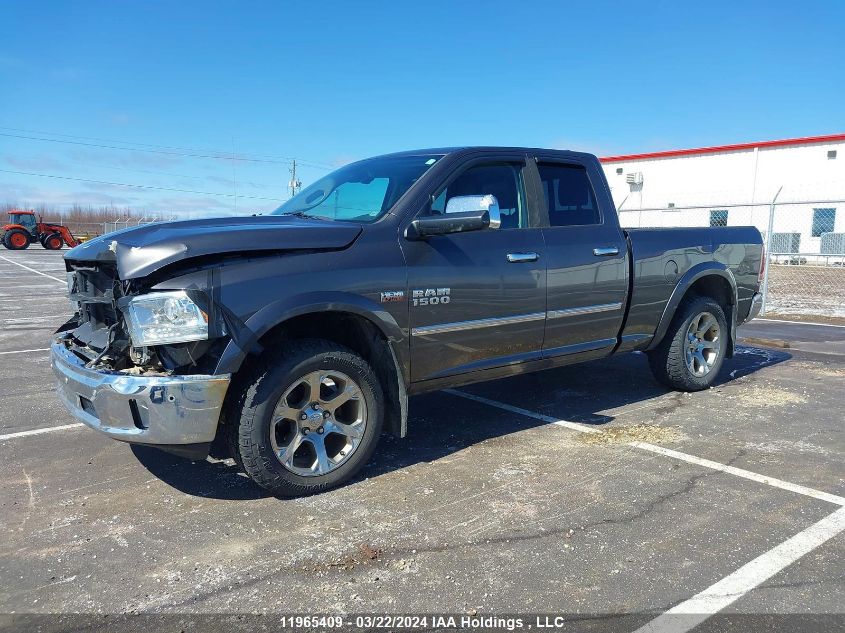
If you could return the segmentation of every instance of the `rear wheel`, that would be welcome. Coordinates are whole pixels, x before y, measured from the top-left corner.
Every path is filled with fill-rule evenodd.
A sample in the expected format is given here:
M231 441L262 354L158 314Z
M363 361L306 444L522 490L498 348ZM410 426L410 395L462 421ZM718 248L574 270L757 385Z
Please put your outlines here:
M55 233L45 237L42 243L44 247L49 250L60 250L62 247L64 242L60 234Z
M245 395L236 430L238 460L252 479L275 495L286 497L318 493L342 484L355 475L370 459L380 437L385 403L381 387L371 368L360 356L341 346L327 341L310 339L290 342L282 355L266 354L256 363L250 385Z
M687 299L681 304L669 329L660 345L649 353L649 363L653 374L662 383L674 389L684 391L696 391L708 388L715 381L723 362L728 343L728 325L722 308L713 298L693 296Z
M31 237L27 232L20 229L13 229L4 233L3 240L4 245L7 249L14 250L20 250L25 249L30 245Z

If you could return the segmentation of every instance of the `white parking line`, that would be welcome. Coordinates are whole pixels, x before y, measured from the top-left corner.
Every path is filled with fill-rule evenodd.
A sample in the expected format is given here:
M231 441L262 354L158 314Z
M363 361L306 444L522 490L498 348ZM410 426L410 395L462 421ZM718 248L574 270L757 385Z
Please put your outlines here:
M0 435L0 441L35 435L76 428L84 426L82 423L75 423L71 424L50 427Z
M835 495L746 470L644 442L631 442L626 445L698 465L777 488L793 492L845 507L845 497ZM539 420L551 424L582 432L594 433L601 431L593 426L575 422L563 420L472 394L450 389L445 391L450 394Z
M447 389L443 392L515 413L521 415L534 418L550 424L561 426L580 432L600 432L595 427L581 423L563 420L497 401L461 391L451 389Z
M35 269L20 263L12 260L4 256L0 256L0 259L20 267L37 274L54 280L64 285L67 285L67 280L58 278Z
M753 560L698 594L670 609L639 629L634 633L685 633L736 601L811 551L845 530L845 498L756 473L644 442L629 442L629 446L715 470L760 483L843 506L830 515ZM600 432L595 428L581 423L563 420L483 397L455 390L445 390L450 394L580 432Z
M784 320L780 319L773 319L759 318L759 317L752 320L754 321L758 321L775 323L788 324L808 325L817 326L840 328L845 328L845 325L825 323L814 322L798 321Z
M68 320L71 315L66 313L67 314L55 315L43 315L27 317L13 317L0 319L0 323L9 325L18 324L26 324L38 322L47 322L54 321L59 319Z
M802 557L845 530L845 508L841 508L758 557L696 595L670 609L639 629L634 633L681 633L691 630L714 614L722 610Z
M743 469L723 464L645 442L631 442L629 445L679 460L694 464L781 489L793 492L845 507L845 497L835 495L782 480L762 475Z
M38 348L34 349L17 350L11 351L4 351L0 352L0 355L16 354L23 353L29 353L46 351L50 351L50 348Z

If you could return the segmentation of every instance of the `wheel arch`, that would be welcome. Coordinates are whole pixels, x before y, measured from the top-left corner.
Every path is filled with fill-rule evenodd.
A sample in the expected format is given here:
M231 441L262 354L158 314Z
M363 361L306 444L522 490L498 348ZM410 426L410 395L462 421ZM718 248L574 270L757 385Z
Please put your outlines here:
M656 348L666 335L678 309L684 299L692 294L711 297L722 306L729 326L729 339L725 357L733 357L736 337L737 284L734 275L727 266L719 262L705 262L689 269L677 283L663 312L648 351Z
M346 295L305 299L300 297L273 303L263 308L243 324L224 350L215 370L217 374L232 373L234 381L233 398L237 396L238 377L247 374L246 370L252 359L274 346L283 345L285 340L305 338L319 338L345 346L361 356L370 364L382 384L387 404L385 419L386 427L392 434L402 438L407 432L408 397L407 392L407 353L402 349L401 342L407 340L395 319L377 304L362 297L350 297Z

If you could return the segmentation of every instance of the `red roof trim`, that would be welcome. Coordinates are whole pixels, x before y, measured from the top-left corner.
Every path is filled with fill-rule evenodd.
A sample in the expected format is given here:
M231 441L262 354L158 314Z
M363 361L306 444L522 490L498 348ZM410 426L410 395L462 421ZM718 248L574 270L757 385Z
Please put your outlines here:
M840 142L845 141L845 133L828 135L747 143L699 148L671 150L657 152L614 156L600 158L600 162L614 162L664 158L745 150L756 148L767 148L830 142Z

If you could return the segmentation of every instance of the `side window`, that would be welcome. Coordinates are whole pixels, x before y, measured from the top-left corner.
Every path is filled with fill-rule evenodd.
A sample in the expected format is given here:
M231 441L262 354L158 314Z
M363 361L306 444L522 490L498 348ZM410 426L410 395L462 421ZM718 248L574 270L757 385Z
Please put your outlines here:
M815 208L813 212L811 236L815 237L819 237L826 233L830 233L834 232L836 208Z
M579 165L540 163L538 167L549 215L550 226L565 226L599 224L600 218L595 196L585 168Z
M516 228L524 228L529 225L522 178L522 164L499 164L473 166L461 174L444 189L435 196L431 205L431 214L444 214L449 199L458 196L481 195L494 195L498 202L501 214L501 229Z
M710 227L724 227L728 225L728 218L729 210L710 210Z

